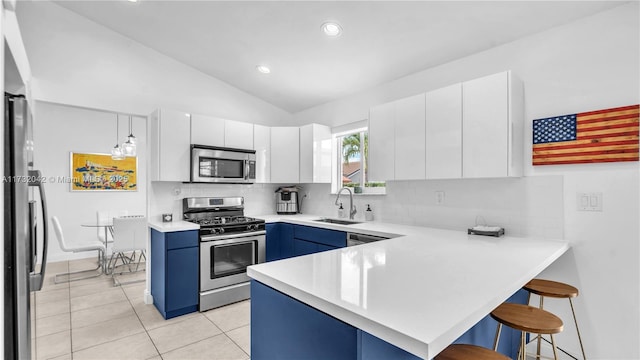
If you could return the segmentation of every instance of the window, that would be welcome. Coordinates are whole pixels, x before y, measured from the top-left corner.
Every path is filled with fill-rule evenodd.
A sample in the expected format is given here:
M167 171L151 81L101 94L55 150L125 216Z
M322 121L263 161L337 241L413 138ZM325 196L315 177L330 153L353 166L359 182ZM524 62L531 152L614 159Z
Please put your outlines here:
M334 152L337 165L333 172L332 189L332 193L336 193L341 187L349 187L356 193L374 194L385 194L385 182L368 182L368 129L365 127L334 134Z

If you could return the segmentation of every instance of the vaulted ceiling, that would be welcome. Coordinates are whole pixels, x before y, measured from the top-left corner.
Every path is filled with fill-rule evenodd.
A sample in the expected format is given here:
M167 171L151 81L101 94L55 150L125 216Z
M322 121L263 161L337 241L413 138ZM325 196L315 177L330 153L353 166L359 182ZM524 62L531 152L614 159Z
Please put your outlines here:
M100 1L66 1L56 1L56 3L119 33L292 113L343 97L383 83L521 38L623 4L615 1L287 1L162 1L140 0L136 3L122 0ZM322 33L321 25L327 21L336 21L344 28L341 36L332 39ZM260 64L269 65L271 74L260 74L255 67Z

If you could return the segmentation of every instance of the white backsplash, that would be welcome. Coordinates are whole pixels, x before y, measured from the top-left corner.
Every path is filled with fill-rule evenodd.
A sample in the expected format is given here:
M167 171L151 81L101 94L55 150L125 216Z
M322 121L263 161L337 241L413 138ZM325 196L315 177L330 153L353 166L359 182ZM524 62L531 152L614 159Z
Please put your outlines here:
M370 204L376 221L459 230L464 230L474 225L477 217L481 216L488 225L498 225L504 227L507 234L517 236L538 236L548 238L564 238L563 176L536 176L520 178L400 181L387 181L387 195L356 195L353 200L357 208L356 220L364 221L364 213L367 204ZM333 217L337 217L337 208L334 204L336 196L330 194L330 184L305 184L303 193L309 193L309 198L304 200L302 207L304 213ZM444 191L444 202L440 205L436 205L436 191ZM347 193L342 193L341 200L346 211L349 202Z
M504 227L507 234L517 236L538 236L548 238L564 238L563 176L534 176L519 178L400 181L387 181L387 195L354 195L354 203L357 209L356 220L364 221L364 213L369 203L373 212L375 221L458 230L464 230L476 224L476 217L488 225L496 225ZM252 216L275 213L275 190L281 185L271 184L240 185L236 184L187 184L175 182L151 182L149 214L151 218L160 219L161 214L171 212L176 220L182 217L182 199L186 197L223 196L243 196L245 200L245 214ZM302 184L301 198L302 202L301 208L303 213L327 217L338 217L338 208L334 204L337 196L330 194L330 184ZM348 195L345 191L340 198L347 215L349 203ZM444 191L444 202L436 205L436 191Z
M181 219L183 211L182 208L182 199L188 197L223 197L242 196L245 200L245 214L251 216L263 214L275 214L275 191L279 185L273 184L253 184L249 185L241 184L192 184L176 182L152 182L150 187L149 206L149 212L150 218L159 220L161 215L165 213L172 213L174 219Z

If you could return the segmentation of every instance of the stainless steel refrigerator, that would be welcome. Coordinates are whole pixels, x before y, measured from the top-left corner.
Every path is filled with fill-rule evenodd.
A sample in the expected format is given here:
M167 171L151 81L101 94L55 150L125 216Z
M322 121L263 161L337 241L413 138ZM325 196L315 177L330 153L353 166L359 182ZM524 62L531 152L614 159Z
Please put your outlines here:
M30 293L41 289L45 272L48 241L48 222L45 196L41 174L33 168L32 118L26 100L23 96L5 93L4 150L4 171L3 175L4 205L4 338L4 359L31 359L31 330ZM37 217L42 215L42 240L38 240ZM41 246L41 266L36 270L39 242Z

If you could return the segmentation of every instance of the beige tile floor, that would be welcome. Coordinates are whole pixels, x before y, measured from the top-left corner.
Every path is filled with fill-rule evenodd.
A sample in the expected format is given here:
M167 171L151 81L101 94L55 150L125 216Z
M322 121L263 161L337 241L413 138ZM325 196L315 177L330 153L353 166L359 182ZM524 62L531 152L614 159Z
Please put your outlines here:
M32 308L32 347L33 359L142 359L226 359L250 359L250 304L249 300L201 313L197 312L165 321L154 306L143 304L144 282L114 287L111 277L104 276L54 285L53 276L57 273L89 268L94 264L89 260L75 260L48 264L46 280L42 291L33 293L32 300L35 304ZM144 271L132 276L144 279ZM126 282L127 278L123 276L120 281Z

